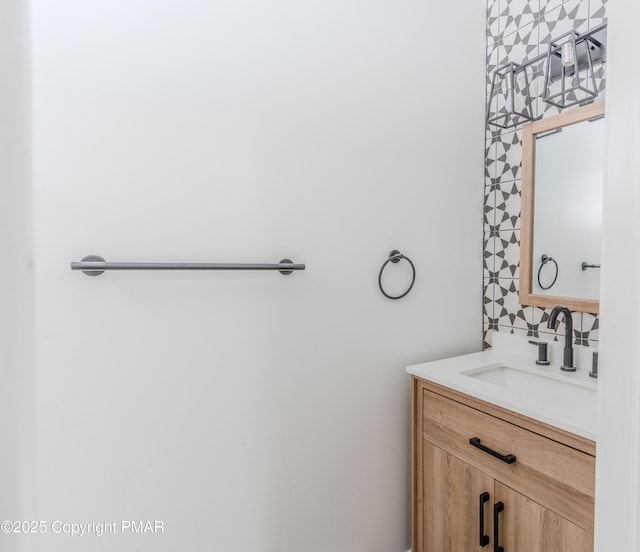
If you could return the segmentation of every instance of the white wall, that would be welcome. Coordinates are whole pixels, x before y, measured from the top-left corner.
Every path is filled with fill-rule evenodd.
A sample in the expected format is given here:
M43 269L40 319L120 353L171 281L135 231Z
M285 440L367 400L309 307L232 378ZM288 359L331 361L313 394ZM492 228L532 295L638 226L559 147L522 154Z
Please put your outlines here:
M485 10L480 1L461 10L455 2L400 1L118 0L32 0L38 369L38 479L40 518L65 521L164 520L168 532L157 536L43 537L40 549L48 552L212 550L278 552L367 552L405 550L409 545L409 380L404 365L481 348L481 239L483 104ZM309 267L289 277L266 273L110 273L94 279L69 271L69 262L91 253L122 261L274 262L286 256ZM393 247L411 256L419 272L415 289L404 301L392 302L377 290L378 269ZM387 284L398 290L408 275L399 264Z
M607 176L604 195L603 258L601 297L601 316L603 323L601 331L600 407L596 485L596 552L608 552L612 550L640 551L639 523L640 519L640 289L640 152L640 108L638 101L640 90L640 68L634 36L640 15L640 6L636 0L619 0L611 3L608 34L607 133Z
M0 3L0 251L2 256L0 274L0 440L2 447L0 458L0 486L2 497L0 501L0 520L30 518L33 502L33 439L34 435L33 348L33 295L31 193L29 162L28 12L22 0L6 0ZM22 542L19 536L1 534L0 549L16 551L23 550L27 542Z

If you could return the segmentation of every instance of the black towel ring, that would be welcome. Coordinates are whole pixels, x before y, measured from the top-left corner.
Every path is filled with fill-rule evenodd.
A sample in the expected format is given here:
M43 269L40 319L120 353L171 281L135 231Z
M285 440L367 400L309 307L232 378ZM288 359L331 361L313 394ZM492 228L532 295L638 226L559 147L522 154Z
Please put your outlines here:
M380 270L378 279L379 287L383 295L388 298L394 300L400 299L406 296L410 292L414 285L416 277L416 271L413 262L407 257L396 250L392 250L389 254L389 258L384 262ZM398 264L397 263L404 258L410 265L412 269L412 281L408 288L403 294L396 296L392 296L386 293L382 285L382 275L384 270L388 263Z
M543 290L547 290L551 288L555 283L558 277L559 270L557 262L551 257L545 254L543 254L541 258L541 263L538 271L537 276L539 287ZM542 268L549 261L553 262L555 266L555 276L553 280L550 285L546 287L542 285L540 276Z

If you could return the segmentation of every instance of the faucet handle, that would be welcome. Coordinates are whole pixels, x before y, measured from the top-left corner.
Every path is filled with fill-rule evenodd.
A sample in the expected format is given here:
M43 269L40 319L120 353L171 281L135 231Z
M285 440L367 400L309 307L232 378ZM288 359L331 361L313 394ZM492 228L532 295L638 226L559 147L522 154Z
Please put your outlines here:
M538 365L548 365L551 363L548 359L548 342L540 342L529 340L529 343L538 346L538 358L535 363Z
M593 352L592 359L592 370L589 374L590 377L594 378L598 378L598 352L596 351L597 352Z

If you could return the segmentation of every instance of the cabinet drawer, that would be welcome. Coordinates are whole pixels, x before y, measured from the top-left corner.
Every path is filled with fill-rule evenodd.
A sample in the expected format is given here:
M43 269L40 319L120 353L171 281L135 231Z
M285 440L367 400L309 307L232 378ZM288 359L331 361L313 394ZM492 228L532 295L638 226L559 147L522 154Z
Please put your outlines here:
M595 485L595 458L518 426L432 392L423 390L423 439L429 441L474 466L508 486L573 522L587 531L593 532L594 489ZM509 464L470 444L470 438L479 438L482 445L488 447L502 455L513 454L516 458L515 462Z

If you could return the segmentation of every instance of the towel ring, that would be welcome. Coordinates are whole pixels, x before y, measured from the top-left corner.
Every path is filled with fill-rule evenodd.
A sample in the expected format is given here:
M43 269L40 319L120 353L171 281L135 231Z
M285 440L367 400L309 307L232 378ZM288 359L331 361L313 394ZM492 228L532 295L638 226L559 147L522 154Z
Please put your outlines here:
M384 296L390 299L395 300L403 298L410 292L414 285L416 277L416 271L413 262L407 257L396 250L392 250L389 254L389 258L383 263L379 273L378 282L380 290ZM398 264L402 259L405 259L410 265L412 269L412 281L408 288L403 294L396 296L389 295L384 289L382 283L382 275L384 270L388 263Z
M551 288L555 283L558 277L559 270L557 262L551 257L545 254L543 254L541 258L541 263L538 271L537 276L539 287L543 290L547 290ZM555 266L555 276L553 280L550 285L546 287L542 285L540 275L541 277L541 271L543 266L549 262L549 261L553 262Z

